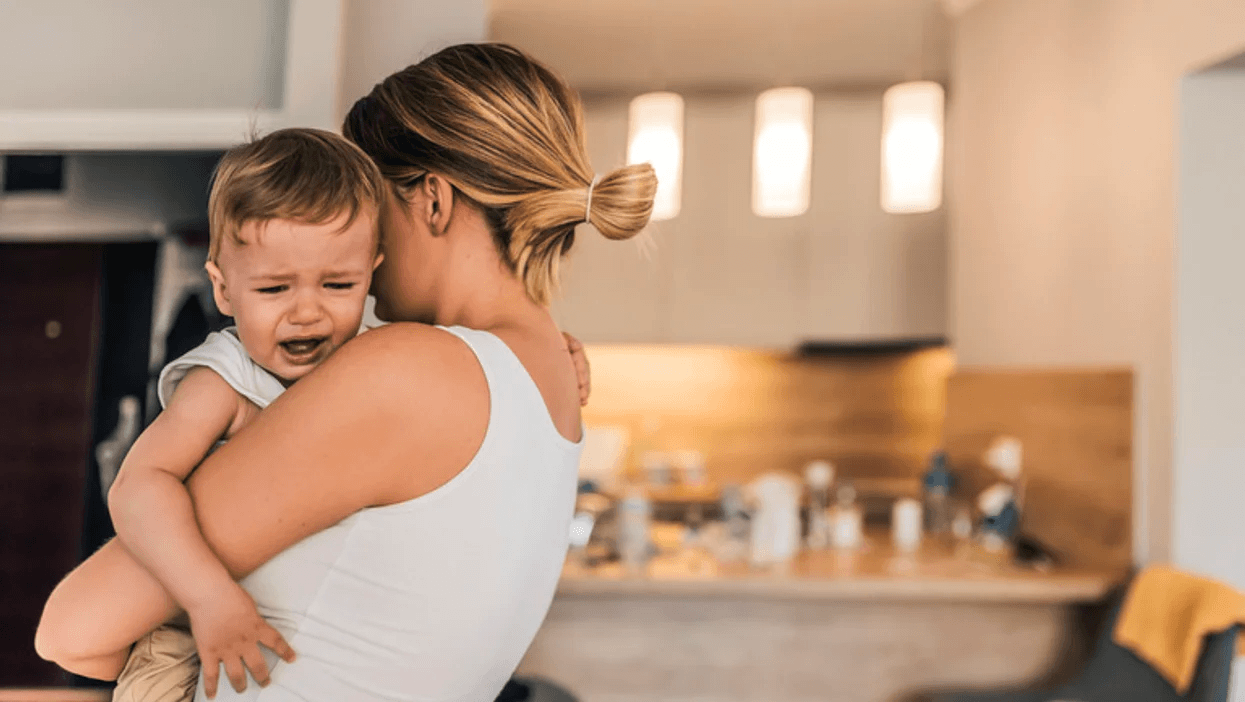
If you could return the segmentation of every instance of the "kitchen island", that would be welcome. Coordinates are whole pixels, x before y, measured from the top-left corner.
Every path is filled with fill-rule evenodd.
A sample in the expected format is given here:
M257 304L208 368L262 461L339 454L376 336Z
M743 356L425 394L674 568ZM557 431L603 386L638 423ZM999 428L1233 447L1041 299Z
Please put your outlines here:
M897 554L876 536L860 553L804 552L784 570L757 571L741 563L720 563L700 552L654 559L642 574L628 574L615 564L588 568L569 563L547 620L519 669L521 674L543 676L565 686L586 702L637 702L641 700L876 702L907 699L918 691L944 687L1017 685L1036 681L1075 667L1085 656L1101 604L1125 576L1120 570L1058 569L1042 572L1011 565L972 549L928 544L914 555Z

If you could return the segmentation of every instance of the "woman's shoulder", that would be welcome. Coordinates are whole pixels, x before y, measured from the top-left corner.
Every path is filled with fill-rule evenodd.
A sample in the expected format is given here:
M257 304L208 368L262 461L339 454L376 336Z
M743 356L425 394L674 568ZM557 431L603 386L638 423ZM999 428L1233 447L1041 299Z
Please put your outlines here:
M315 425L315 418L331 417L330 425L349 428L348 434L334 437L324 450L343 441L350 446L367 447L367 466L356 466L345 472L354 481L361 481L375 489L367 494L369 507L403 501L435 489L462 469L481 444L489 423L489 397L487 381L471 350L451 333L425 324L393 324L367 331L342 346L309 375L295 383L274 407L299 418L290 421L300 430Z
M396 322L368 330L344 345L336 352L331 360L338 359L338 363L362 364L374 364L390 371L410 370L421 374L428 369L426 364L430 361L439 362L451 361L456 357L470 361L471 352L458 337L442 328L415 322Z
M417 396L423 400L461 398L475 391L486 397L487 388L482 371L471 348L455 335L442 328L411 322L399 322L368 330L344 345L307 379L320 375L325 383L353 386L362 396L373 400L392 395L393 389L403 389L405 396Z

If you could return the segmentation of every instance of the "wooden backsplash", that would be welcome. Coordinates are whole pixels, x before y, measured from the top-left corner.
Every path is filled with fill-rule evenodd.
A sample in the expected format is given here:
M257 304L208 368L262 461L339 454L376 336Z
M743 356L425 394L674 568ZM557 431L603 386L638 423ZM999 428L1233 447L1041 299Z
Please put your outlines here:
M962 482L960 494L974 495L999 479L981 460L988 445L996 436L1009 435L1022 441L1025 499L1022 528L1067 561L1085 566L1126 569L1131 565L1132 489L1132 373L1124 370L993 371L974 370L955 373L948 382L945 442L950 462Z
M592 365L593 391L584 419L588 425L626 425L636 441L647 419L660 423L651 441L658 450L697 449L706 453L708 474L719 484L742 483L767 470L787 470L798 474L810 459L827 459L835 463L840 476L851 478L912 478L920 474L929 455L941 443L946 381L954 363L951 351L940 348L901 353L808 357L720 347L679 347L593 346L587 350Z

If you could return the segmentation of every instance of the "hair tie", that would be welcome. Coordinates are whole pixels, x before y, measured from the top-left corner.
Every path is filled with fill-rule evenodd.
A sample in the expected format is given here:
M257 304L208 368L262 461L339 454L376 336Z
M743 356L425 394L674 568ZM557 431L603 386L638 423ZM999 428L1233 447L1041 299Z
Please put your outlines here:
M593 191L600 177L601 176L595 174L588 189L586 201L584 221L590 223L590 216L593 193Z

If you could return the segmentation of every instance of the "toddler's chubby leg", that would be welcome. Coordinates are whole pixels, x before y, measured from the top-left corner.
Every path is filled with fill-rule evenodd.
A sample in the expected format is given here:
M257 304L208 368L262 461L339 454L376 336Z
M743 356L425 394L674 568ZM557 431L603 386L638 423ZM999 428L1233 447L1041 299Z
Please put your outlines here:
M172 621L161 626L136 642L120 675L113 696L113 702L192 702L199 676L200 667L194 639L183 622Z

